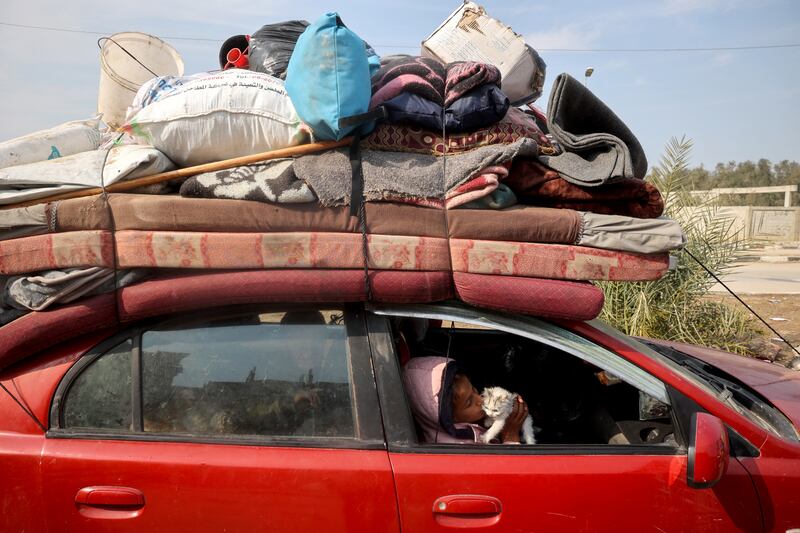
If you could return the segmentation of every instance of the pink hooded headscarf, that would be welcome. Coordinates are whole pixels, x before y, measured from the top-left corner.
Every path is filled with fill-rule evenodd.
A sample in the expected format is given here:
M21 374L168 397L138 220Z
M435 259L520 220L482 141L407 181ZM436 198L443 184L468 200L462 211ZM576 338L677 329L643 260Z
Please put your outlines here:
M445 380L444 374L449 365L455 364L454 360L441 357L417 357L410 360L405 366L403 372L404 385L412 412L423 433L422 438L425 443L475 443L480 435L486 430L478 425L465 423L451 424L452 432L462 433L466 429L472 432L472 439L457 438L445 429L440 420L440 403L442 399L442 386ZM451 391L445 391L446 401L451 401Z

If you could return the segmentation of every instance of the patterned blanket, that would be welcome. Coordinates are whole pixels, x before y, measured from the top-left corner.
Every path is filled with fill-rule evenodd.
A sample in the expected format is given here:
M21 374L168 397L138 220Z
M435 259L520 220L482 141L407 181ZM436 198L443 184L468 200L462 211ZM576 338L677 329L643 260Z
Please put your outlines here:
M280 159L264 163L242 166L229 169L206 173L191 177L184 182L179 193L185 197L236 199L278 203L304 203L316 201L316 196L303 181L297 179L292 168L293 159Z
M501 80L500 72L494 65L483 63L462 61L445 64L431 58L419 56L415 57L401 57L386 64L373 76L370 109L405 92L413 93L438 104L447 107L470 91L482 85L499 85Z
M510 108L504 118L499 122L486 128L464 133L448 134L445 138L440 133L413 126L386 124L380 124L362 141L361 145L364 149L417 153L440 156L460 153L493 144L510 144L522 138L529 138L538 142L540 154L549 155L557 153L547 137L530 117L517 108Z

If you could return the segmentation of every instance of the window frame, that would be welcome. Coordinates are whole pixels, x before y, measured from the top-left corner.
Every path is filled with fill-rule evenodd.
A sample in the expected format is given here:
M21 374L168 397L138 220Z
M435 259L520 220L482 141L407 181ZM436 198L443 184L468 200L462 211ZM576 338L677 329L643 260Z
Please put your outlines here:
M408 404L402 382L400 366L389 323L389 317L416 317L440 319L486 326L495 330L525 337L548 345L577 357L571 348L537 334L534 330L538 324L544 324L548 330L558 330L577 337L578 336L558 326L536 319L521 321L519 317L470 308L456 303L403 306L376 304L367 306L367 322L372 350L373 362L389 452L397 453L516 455L655 455L687 456L686 445L670 446L647 444L616 445L608 444L544 444L509 446L498 445L436 444L418 442L413 417ZM684 435L683 427L674 407L675 391L665 383L616 354L598 346L602 350L656 380L664 387L663 394L671 408L670 413L677 439L683 440ZM595 365L595 360L579 357ZM583 342L594 344L583 338Z
M188 442L192 443L342 449L386 449L372 368L363 309L360 304L325 303L309 305L278 304L237 306L212 309L140 323L101 341L77 360L61 379L51 400L50 413L50 426L46 433L46 438L91 439L157 442ZM217 319L245 314L328 309L342 309L344 320L354 433L353 437L275 436L259 435L212 435L144 432L142 407L143 397L141 340L143 333L157 328L186 329L201 325L211 318ZM132 340L131 360L132 370L131 389L133 430L90 428L67 428L64 423L64 413L70 389L78 377L96 361L114 347L128 339Z

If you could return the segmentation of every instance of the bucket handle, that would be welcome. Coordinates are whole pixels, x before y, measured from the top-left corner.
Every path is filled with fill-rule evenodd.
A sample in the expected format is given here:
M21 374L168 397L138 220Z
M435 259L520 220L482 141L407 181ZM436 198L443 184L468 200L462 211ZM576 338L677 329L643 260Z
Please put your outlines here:
M128 55L141 66L149 72L155 77L160 76L154 72L140 61L131 53L111 37L102 37L97 40L98 47L102 50L103 46L100 42L107 40L112 42L125 52Z

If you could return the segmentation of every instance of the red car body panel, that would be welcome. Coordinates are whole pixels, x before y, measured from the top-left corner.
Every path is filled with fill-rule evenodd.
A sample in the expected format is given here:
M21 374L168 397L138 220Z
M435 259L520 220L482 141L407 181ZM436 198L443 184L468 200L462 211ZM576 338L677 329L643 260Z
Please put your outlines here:
M800 445L768 433L677 372L589 323L573 322L564 326L606 347L663 380L719 418L761 451L759 457L731 458L723 479L711 489L692 489L687 486L687 455L608 455L498 453L488 454L389 453L384 450L300 448L77 438L46 438L42 430L7 393L0 391L0 463L2 467L0 529L11 531L246 531L261 523L265 529L307 531L438 531L453 527L494 527L498 530L543 531L632 531L637 530L783 531L800 525ZM112 332L107 331L82 337L1 371L0 381L47 427L51 400L62 377L81 355ZM704 354L707 361L750 383L793 417L799 396L796 375L758 362L715 353ZM96 497L118 498L119 508L85 504L87 487L103 487L109 491ZM138 491L145 498L143 507L131 501Z
M571 329L612 350L652 373L690 397L709 412L719 418L759 450L760 457L743 457L738 459L750 474L760 499L765 531L783 532L800 527L800 443L777 437L714 398L711 394L696 387L670 369L662 366L652 359L635 351L624 343L587 323L573 323ZM720 368L737 377L746 383L748 378L760 383L756 388L769 399L763 388L770 385L770 376L778 376L772 383L780 385L782 403L791 407L800 399L800 387L793 388L798 378L779 369L765 368L767 364L722 352L697 347L695 352L709 358L708 362L714 364L719 360ZM795 428L800 427L796 413L792 412ZM671 344L682 351L685 345ZM750 370L755 370L753 379L748 377ZM783 411L788 416L792 413Z
M172 442L119 441L76 439L47 439L42 454L42 486L50 531L112 531L120 533L150 531L190 532L253 531L260 524L264 531L399 531L393 480L386 452L379 450L347 450L246 446ZM144 495L145 505L139 508L121 505L76 506L75 498L83 488L100 485L134 489Z
M652 341L659 344L671 347L717 367L734 376L760 393L792 420L796 428L800 427L800 373L777 365L762 361L738 356L719 350L681 343L664 341Z
M3 469L1 500L7 511L0 514L2 531L134 531L207 532L252 530L254 524L264 524L265 529L281 531L399 531L394 484L386 451L370 450L291 448L167 442L154 442L56 438L44 438L42 429L6 393L0 393L0 459ZM47 427L51 399L62 377L78 358L107 334L91 336L3 371L1 382ZM94 486L109 486L140 491L146 503L142 508L78 505L75 500L81 489ZM216 504L211 507L197 504L210 501Z
M496 517L497 531L551 532L694 531L702 523L702 530L710 532L761 531L761 519L757 497L747 472L734 460L723 479L711 490L690 489L686 482L686 456L608 455L449 455L410 453L390 453L396 481L402 527L406 532L448 531L431 511L431 503L440 498L456 494L489 495L501 501L501 511ZM477 527L485 515L461 515L458 527Z

